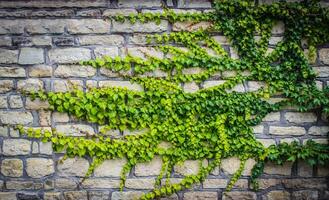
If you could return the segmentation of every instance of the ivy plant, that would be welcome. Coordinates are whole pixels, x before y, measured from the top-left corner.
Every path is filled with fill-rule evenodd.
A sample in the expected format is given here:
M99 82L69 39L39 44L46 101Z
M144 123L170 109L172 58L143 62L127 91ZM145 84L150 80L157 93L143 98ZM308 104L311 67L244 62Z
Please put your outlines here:
M121 188L123 188L127 173L138 163L150 162L155 156L160 156L163 162L161 172L157 179L155 189L144 195L140 199L152 199L172 194L190 187L195 183L202 182L214 168L220 166L222 159L235 156L241 160L241 166L232 177L227 187L228 192L242 174L246 160L251 158L257 161L252 171L251 182L257 190L257 179L263 172L264 165L268 160L279 165L287 161L305 160L311 165L329 163L329 147L325 144L320 144L310 141L303 145L297 143L274 145L266 148L256 139L252 127L258 125L267 114L284 109L288 106L293 106L302 111L316 111L329 115L329 89L318 90L315 83L316 75L308 61L315 56L316 47L329 41L329 17L328 10L321 7L317 1L306 1L299 3L280 2L267 5L255 5L254 1L238 0L223 0L214 2L213 11L205 13L176 13L171 10L165 10L161 13L143 13L127 16L115 16L110 20L145 23L153 21L160 24L163 19L172 23L189 21L194 24L204 23L208 26L195 30L157 34L148 36L148 43L165 56L161 58L145 52L145 59L128 55L124 57L107 57L81 62L81 67L90 66L97 68L105 68L142 87L144 91L136 91L118 87L92 88L85 92L78 90L67 92L30 92L25 95L49 102L52 110L68 113L76 118L100 125L104 127L102 133L85 137L73 137L57 132L30 128L18 127L21 132L32 138L38 138L45 142L52 142L54 150L60 152L64 150L67 157L91 157L93 161L85 178L89 177L97 166L107 159L126 158L127 162L122 171ZM168 181L164 184L160 184L162 179L170 179L174 165L188 160L200 160L200 171L196 174L185 176L181 182L173 184ZM221 75L222 84L192 92L184 92L181 86L192 82L201 85L207 80ZM273 26L280 21L286 26L283 38L272 51L267 50ZM219 32L228 38L240 59L230 58L226 48L219 44L212 36ZM256 91L238 92L236 87L249 81L257 81L264 84ZM131 131L139 130L139 134L125 135L119 138L110 137L105 133L110 130ZM188 74L183 71L196 67L201 69L200 73ZM236 76L230 77L224 76L226 71L234 71ZM306 40L309 52L305 57L303 45ZM270 98L280 96L282 100L273 103ZM205 158L209 161L208 165L201 165ZM149 76L161 72L164 76Z

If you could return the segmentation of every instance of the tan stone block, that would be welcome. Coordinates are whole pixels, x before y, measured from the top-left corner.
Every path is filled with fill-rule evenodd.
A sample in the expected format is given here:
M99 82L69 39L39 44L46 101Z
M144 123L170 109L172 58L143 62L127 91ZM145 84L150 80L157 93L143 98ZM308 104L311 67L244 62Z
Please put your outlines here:
M3 159L1 163L1 172L4 176L15 177L21 177L23 174L23 164L22 160L18 159Z
M27 166L26 170L28 175L29 176L33 178L40 178L51 174L54 173L54 164L53 160L44 158L28 158L27 161Z

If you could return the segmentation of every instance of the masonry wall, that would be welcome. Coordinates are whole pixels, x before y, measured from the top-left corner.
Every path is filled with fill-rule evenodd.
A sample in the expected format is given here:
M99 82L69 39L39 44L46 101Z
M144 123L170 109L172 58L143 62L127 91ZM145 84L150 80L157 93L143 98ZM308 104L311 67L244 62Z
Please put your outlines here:
M156 158L150 163L137 165L130 173L123 192L118 192L120 171L126 160L109 160L96 169L92 177L80 183L90 164L90 160L80 158L68 159L61 163L59 161L63 154L53 152L50 143L42 143L38 141L20 137L18 133L7 125L21 124L34 127L55 128L59 131L68 133L72 135L81 136L81 130L96 134L99 130L98 125L85 123L65 114L48 111L48 104L40 101L33 101L21 95L19 90L40 89L48 91L69 91L76 85L85 91L89 87L114 86L126 86L131 89L140 89L108 70L72 65L71 63L82 60L91 59L105 55L114 56L123 56L128 52L139 57L146 51L155 54L154 49L146 47L145 36L150 33L158 33L183 30L191 30L205 24L178 23L174 25L162 20L158 26L154 23L138 24L120 23L103 19L110 15L161 11L163 4L182 12L186 10L196 12L208 12L211 8L211 3L204 0L183 0L173 1L147 0L143 1L131 0L110 1L106 0L90 0L48 1L44 0L16 1L0 1L0 164L0 200L29 199L79 199L83 200L110 199L133 199L153 188L154 181L161 168L161 159ZM287 163L282 166L266 165L265 173L260 180L260 190L255 192L250 189L249 175L254 161L248 160L246 170L231 192L224 196L223 192L232 173L239 168L239 161L236 157L223 160L221 167L216 169L202 184L195 185L193 189L180 192L166 199L182 199L186 200L199 199L317 199L329 199L328 180L329 166L320 166L310 167L303 162ZM311 138L321 143L327 143L326 135L329 129L328 120L318 113L299 113L293 107L268 115L259 126L254 128L256 136L265 146L298 140L301 144ZM323 46L318 49L316 59L311 62L318 75L317 84L320 89L329 84L329 48ZM174 167L172 182L177 182L186 174L196 173L198 169L198 161L186 161L183 165ZM188 84L183 86L188 93L220 83L220 78L215 78L200 85ZM273 30L273 36L270 41L269 48L274 48L275 44L282 39L284 28L283 23L278 23ZM251 81L235 88L240 91L251 91L261 87L260 83ZM238 57L224 36L219 35L215 37L233 57ZM119 136L126 133L116 131L111 134ZM232 72L226 72L222 76L233 76ZM196 73L198 69L193 69L185 73ZM273 102L280 98L272 98Z

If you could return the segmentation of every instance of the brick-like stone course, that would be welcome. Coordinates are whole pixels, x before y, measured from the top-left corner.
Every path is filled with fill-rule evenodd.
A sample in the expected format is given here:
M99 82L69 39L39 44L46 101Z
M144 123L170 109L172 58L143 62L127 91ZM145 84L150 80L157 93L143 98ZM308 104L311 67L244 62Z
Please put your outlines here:
M123 193L119 191L121 171L126 163L126 159L107 160L96 168L90 178L81 182L91 164L91 160L82 158L68 158L62 161L62 153L54 153L51 142L45 143L20 136L11 126L18 124L47 129L56 128L67 135L82 136L89 134L97 134L101 127L85 123L65 113L49 111L49 104L38 99L33 101L21 95L22 90L35 91L40 90L62 92L69 91L75 88L88 90L92 87L120 87L142 92L144 88L120 77L118 73L109 70L77 65L81 61L107 56L113 57L118 56L123 57L129 54L145 59L148 55L160 58L173 56L169 54L165 55L146 43L146 35L174 31L190 31L211 26L208 22L182 22L171 24L163 19L158 25L154 22L131 24L127 21L123 23L110 20L110 16L163 11L162 7L164 3L178 13L201 13L210 11L212 3L207 0L178 0L156 1L120 0L113 1L105 0L60 0L56 1L38 0L1 0L0 5L0 153L0 200L31 199L60 200L135 199L154 187L155 178L161 172L162 158L158 156L149 162L137 164L128 174ZM255 163L253 159L248 160L241 179L236 183L231 192L223 192L231 177L238 168L241 162L237 157L223 159L221 166L217 167L202 184L197 184L192 188L162 199L182 200L205 199L210 200L257 199L261 200L280 199L329 199L328 184L326 178L329 174L328 166L318 166L310 167L303 162L289 163L279 166L269 163L265 167L264 174L259 180L260 191L251 191L249 178L251 169ZM286 110L269 114L264 118L261 124L253 128L258 140L266 147L273 144L296 141L303 143L312 138L320 143L327 143L328 119L314 112L299 113L294 107L287 107ZM310 62L317 75L317 86L320 90L329 85L329 48L325 45L318 49L317 57ZM217 74L209 80L199 83L194 82L182 84L182 89L189 93L225 84L225 78L237 76L234 70ZM189 160L175 166L169 182L178 183L184 175L196 174L200 170L199 161ZM269 41L269 53L282 40L285 26L282 22L277 22L272 30L272 35ZM246 81L228 92L246 92L256 91L267 85L263 82L255 81ZM227 38L219 33L214 33L213 39L223 45L233 59L239 59L238 54ZM199 66L181 70L183 74L199 74L204 71ZM139 133L115 130L105 133L114 137L122 137L122 135ZM145 74L145 76L164 77L169 75L159 70ZM279 97L269 99L269 104L283 100ZM161 143L162 148L168 148L168 144ZM261 0L260 4L270 2L267 0ZM207 165L209 161L203 160L203 166ZM121 74L133 74L133 70ZM247 70L244 75L251 74ZM306 56L309 49L305 49Z

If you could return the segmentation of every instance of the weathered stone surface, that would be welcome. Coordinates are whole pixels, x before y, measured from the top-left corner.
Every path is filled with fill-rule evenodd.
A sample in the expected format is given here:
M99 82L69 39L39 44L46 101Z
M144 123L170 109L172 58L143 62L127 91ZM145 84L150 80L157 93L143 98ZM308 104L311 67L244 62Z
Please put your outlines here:
M127 52L129 55L145 59L149 58L147 57L149 56L159 58L163 58L163 52L157 50L152 47L132 47L127 49Z
M129 36L129 43L132 44L136 44L140 45L145 44L143 45L147 44L147 37L146 35L148 34L142 34L137 33L133 34L130 38Z
M276 45L283 40L283 37L271 37L269 40L269 45Z
M111 16L118 16L116 15L129 16L131 14L137 14L137 11L134 9L125 9L121 8L123 9L108 9L104 10L103 15L104 16L106 17Z
M75 41L73 37L61 36L59 37L54 37L53 39L53 43L57 46L73 46L75 43Z
M79 62L83 60L90 60L91 58L90 50L89 49L81 48L66 48L62 49L52 49L49 51L49 55L50 61L58 63L75 63Z
M63 198L62 194L59 192L45 192L44 195L44 200L62 200Z
M24 0L19 0L14 2L10 0L0 1L0 7L7 8L19 8L23 7L42 8L44 7L49 8L53 8L74 7L78 7L82 8L87 7L106 7L108 2L107 0L92 0L94 1L86 0L79 0L77 4L77 0L59 1L38 0L30 0L28 3Z
M200 168L199 161L195 160L187 160L183 162L185 163L179 164L174 166L174 171L179 174L182 175L189 175L196 174L198 173ZM204 160L203 162L203 166L207 165L207 160Z
M292 163L290 162L286 162L282 165L277 165L272 163L268 163L266 164L264 169L264 173L272 175L274 174L275 175L291 175L291 173Z
M89 190L88 195L89 200L108 200L110 196L108 191L90 191Z
M14 84L12 80L0 80L0 93L3 93L11 91L14 87Z
M19 180L21 181L7 181L6 186L7 189L14 190L30 190L34 189L37 190L42 188L43 187L42 183L30 181L25 181Z
M105 35L95 36L91 36L87 35L89 36L83 36L79 37L79 43L82 45L122 45L124 42L124 38L120 35Z
M34 36L36 37L32 37L31 40L32 45L39 46L51 46L52 44L52 40L50 36Z
M329 164L325 164L327 165L318 165L317 170L317 176L322 177L329 176Z
M141 91L143 91L143 89L140 85L133 83L133 84L128 81L100 81L99 84L100 87L121 87L126 88L130 90Z
M0 46L11 46L12 45L12 41L10 37L6 36L2 36L1 38L0 36Z
M318 191L312 190L303 190L299 191L296 191L292 192L292 199L295 200L317 200L319 195L318 196Z
M321 78L325 78L329 77L329 67L313 67L313 69L317 74L317 76Z
M18 90L27 91L35 91L35 92L43 89L43 82L41 80L37 79L28 79L24 80L19 80L17 83L17 88Z
M39 125L42 126L51 126L51 112L49 111L43 110L41 110L37 113L39 113Z
M218 198L217 192L185 192L184 194L184 198L182 199L187 200L199 200L203 199L204 200L217 200Z
M292 189L301 189L305 188L310 189L323 189L327 188L327 184L326 179L322 178L307 178L303 179L286 179L282 180L282 182L285 188Z
M225 172L223 173L232 174L233 174L239 169L241 161L236 157L230 157L232 158L227 158L222 160L220 168ZM242 175L249 175L251 174L251 170L256 162L252 159L248 159L246 162L244 172L243 170Z
M56 125L55 127L58 132L63 133L66 135L75 136L85 136L87 134L91 135L95 134L94 130L91 126L83 124L67 124L63 125Z
M173 31L191 31L189 32L200 30L198 29L202 29L204 30L212 26L212 24L213 23L204 21L205 22L200 22L196 23L191 21L186 21L182 22L177 22L173 24Z
M6 155L28 155L31 150L31 142L27 140L23 139L5 139L3 142L3 154Z
M0 192L0 199L3 200L16 200L17 198L16 197L16 193L14 192Z
M94 10L84 10L78 11L76 15L78 16L87 17L100 17L101 15L101 11L97 9L92 9Z
M54 73L55 76L62 77L90 77L95 75L96 73L96 69L90 66L72 65L59 65L56 69Z
M223 198L221 199L226 200L255 200L257 198L256 193L252 192L246 192L234 191L232 192L227 192L223 194Z
M6 126L0 126L0 137L8 137L8 127Z
M64 194L65 200L78 200L76 199L83 200L88 200L87 192L85 191L67 191L69 192L64 192Z
M69 117L67 113L54 112L52 116L53 117L53 121L56 123L57 122L67 122L69 121Z
M0 122L3 124L29 124L33 122L33 117L31 113L29 112L19 111L15 112L11 111L0 111Z
M320 62L322 62L324 64L328 65L329 63L329 48L323 48L319 50L319 58Z
M220 35L218 36L213 36L212 38L218 43L222 45L230 45L230 43L227 37L225 36Z
M140 191L126 191L124 192L113 192L111 198L111 200L133 200L137 199L143 195L144 193Z
M280 112L273 112L268 114L263 118L262 122L263 121L270 121L268 122L275 121L280 121Z
M194 82L187 82L189 83L184 83L184 84L183 88L184 92L189 93L193 93L198 91L199 90L199 86Z
M44 62L44 53L43 49L39 48L21 48L19 57L18 62L20 64L39 64Z
M285 115L285 117L288 122L295 123L307 123L316 122L317 120L317 116L313 113L307 113L291 112L287 112Z
M105 161L99 166L95 169L94 173L96 177L120 177L123 166L127 163L127 160L125 159L115 159L111 160L107 160Z
M50 142L45 142L47 143L42 142L39 144L40 154L42 154L51 155L53 152L52 143Z
M277 199L284 200L288 200L292 199L290 197L290 193L286 191L271 191L269 192L265 195L263 197L264 200L279 200Z
M55 180L55 184L56 188L63 189L76 189L78 185L78 181L74 179L66 178L56 178Z
M53 88L55 92L64 92L71 91L77 89L82 90L83 86L83 81L81 80L55 80L53 83Z
M270 126L269 129L269 133L273 135L304 135L306 133L305 128L296 126L282 127L274 126Z
M112 22L113 24L112 32L126 32L130 33L135 32L161 32L166 31L168 26L168 22L162 20L159 25L154 22L143 23L137 22L134 24L129 23L131 22L125 22L123 23L115 21Z
M137 179L127 179L125 183L125 187L127 188L136 189L154 189L155 179L153 178L139 178Z
M177 6L179 8L211 8L211 2L207 0L179 0Z
M96 58L101 58L106 56L114 58L114 57L118 56L118 47L108 47L106 48L102 47L98 47L94 49L94 51Z
M110 23L107 21L100 19L81 19L77 20L73 19L70 19L66 24L68 32L72 34L79 34L84 33L82 34L91 33L108 33L110 30Z
M23 104L22 99L20 95L11 95L9 98L9 104L11 108L22 108L23 106Z
M18 51L16 50L10 50L4 49L0 49L0 59L1 57L0 63L10 64L13 63L17 63L18 57Z
M36 98L36 99L32 101L31 98L26 98L26 104L25 108L27 109L36 110L46 109L49 108L50 105L49 104L47 101L42 101L38 98Z
M28 158L27 161L27 166L26 170L28 175L29 176L33 178L40 178L51 174L54 173L54 163L52 159L40 158Z
M256 125L258 126L253 126L252 128L254 133L257 134L262 134L264 131L264 126L262 125Z
M115 180L107 178L101 178L103 179L97 178L98 179L90 178L88 179L87 179L82 183L82 187L85 188L100 189L102 188L106 189L115 188L119 188L120 186L120 180Z
M161 1L159 0L148 0L138 1L124 0L120 0L118 4L119 8L124 7L160 7L161 5Z
M1 171L2 175L12 177L19 177L23 175L23 164L22 160L18 159L4 159L6 160L2 160L1 165Z
M0 77L14 77L12 78L19 77L24 77L26 76L25 71L25 69L21 67L5 67L1 66L0 69Z
M89 163L86 159L80 158L69 158L61 162L59 162L57 166L58 172L59 175L68 176L76 176L83 177L86 173L89 167Z
M146 163L138 163L135 167L135 175L138 176L148 176L159 175L161 170L162 163L162 159L159 157L154 157L150 162Z
M229 180L223 179L206 179L203 183L203 188L226 188L228 181Z
M32 77L50 77L52 74L52 67L48 65L37 65L29 67L29 76Z
M308 130L308 134L313 135L321 135L325 136L329 131L329 126L313 126Z
M259 189L266 189L273 186L277 185L281 183L281 179L259 179Z
M199 67L194 67L190 68L183 68L182 71L183 74L191 75L192 74L199 74L205 71L205 70Z
M263 82L257 81L249 81L247 82L248 86L248 91L256 91L260 89L265 87L267 85Z

